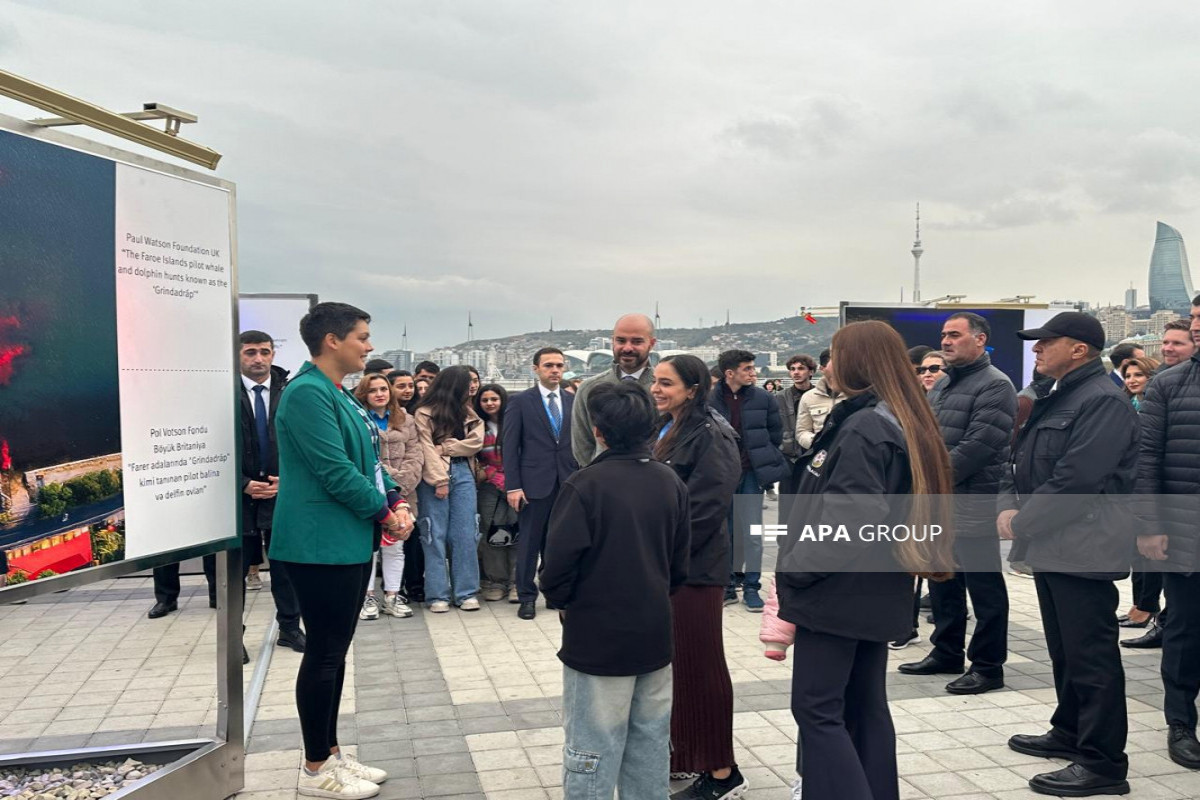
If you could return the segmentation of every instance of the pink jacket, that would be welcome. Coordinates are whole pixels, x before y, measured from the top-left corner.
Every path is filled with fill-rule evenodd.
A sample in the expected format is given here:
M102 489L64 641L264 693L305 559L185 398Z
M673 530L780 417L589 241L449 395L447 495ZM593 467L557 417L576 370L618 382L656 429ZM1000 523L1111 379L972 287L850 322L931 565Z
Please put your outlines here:
M796 627L792 624L778 617L779 605L776 590L776 581L772 578L760 628L759 638L766 646L767 652L785 652L794 642Z

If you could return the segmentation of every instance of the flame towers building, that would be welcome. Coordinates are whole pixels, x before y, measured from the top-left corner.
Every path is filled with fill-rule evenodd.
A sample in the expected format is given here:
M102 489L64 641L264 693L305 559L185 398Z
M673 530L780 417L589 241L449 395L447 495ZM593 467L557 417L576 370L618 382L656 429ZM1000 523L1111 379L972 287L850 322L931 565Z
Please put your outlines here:
M1151 258L1149 272L1149 295L1151 311L1169 309L1185 315L1189 312L1194 291L1185 244L1178 230L1160 221L1157 224L1156 239Z

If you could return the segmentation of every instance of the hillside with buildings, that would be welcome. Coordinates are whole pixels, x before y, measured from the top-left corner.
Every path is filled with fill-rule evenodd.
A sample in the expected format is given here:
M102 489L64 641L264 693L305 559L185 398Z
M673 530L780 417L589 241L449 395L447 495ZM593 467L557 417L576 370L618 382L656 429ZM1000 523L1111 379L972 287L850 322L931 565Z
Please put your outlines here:
M581 374L589 374L605 367L605 354L611 356L611 329L570 329L529 332L507 337L466 341L424 353L407 350L385 350L376 354L403 369L411 369L419 360L430 359L441 365L468 364L475 366L485 377L504 378L526 378L533 353L545 346L558 347L568 354L569 368ZM787 358L794 353L808 353L815 357L828 346L838 323L835 317L814 317L812 323L800 315L767 322L733 323L701 328L660 327L657 331L656 353L691 352L709 363L714 363L720 351L736 348L748 350L758 355L759 370L782 373Z

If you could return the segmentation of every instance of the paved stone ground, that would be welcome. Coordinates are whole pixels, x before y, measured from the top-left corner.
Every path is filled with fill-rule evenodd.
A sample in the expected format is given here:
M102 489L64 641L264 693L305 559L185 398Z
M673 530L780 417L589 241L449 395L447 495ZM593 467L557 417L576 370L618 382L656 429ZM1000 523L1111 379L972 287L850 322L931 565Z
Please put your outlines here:
M362 759L390 771L381 800L415 798L536 800L561 797L561 667L555 655L559 638L558 618L542 611L534 622L518 621L513 604L489 602L478 613L418 614L404 621L385 617L359 625L343 704L342 741ZM216 718L214 692L215 616L207 609L202 577L186 578L180 613L154 622L144 616L153 601L149 579L121 579L0 609L0 753L175 738L211 730ZM1011 733L1044 731L1053 705L1053 688L1031 579L1008 578L1012 604L1007 689L977 697L952 697L941 690L946 678L918 678L889 673L889 693L898 736L902 798L1033 798L1025 780L1054 765L1009 751L1004 743ZM757 636L760 617L739 606L725 610L726 655L735 686L735 755L753 785L748 800L785 799L794 774L795 730L789 710L790 663L765 660ZM300 753L291 687L300 656L276 647L248 746L246 789L238 800L292 800ZM1129 701L1133 798L1200 798L1200 778L1166 759L1158 650L1124 653ZM247 643L254 658L272 613L268 591L249 594ZM922 657L926 645L891 654L889 666Z

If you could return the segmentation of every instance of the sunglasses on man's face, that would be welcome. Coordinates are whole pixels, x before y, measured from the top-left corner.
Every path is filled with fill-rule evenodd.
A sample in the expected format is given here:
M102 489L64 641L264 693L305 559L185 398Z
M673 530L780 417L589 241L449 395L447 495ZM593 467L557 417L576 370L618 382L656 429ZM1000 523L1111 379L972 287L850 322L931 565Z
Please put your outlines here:
M937 364L926 366L920 366L916 368L917 375L922 375L928 372L932 374L936 374L942 371L943 367L944 366Z

